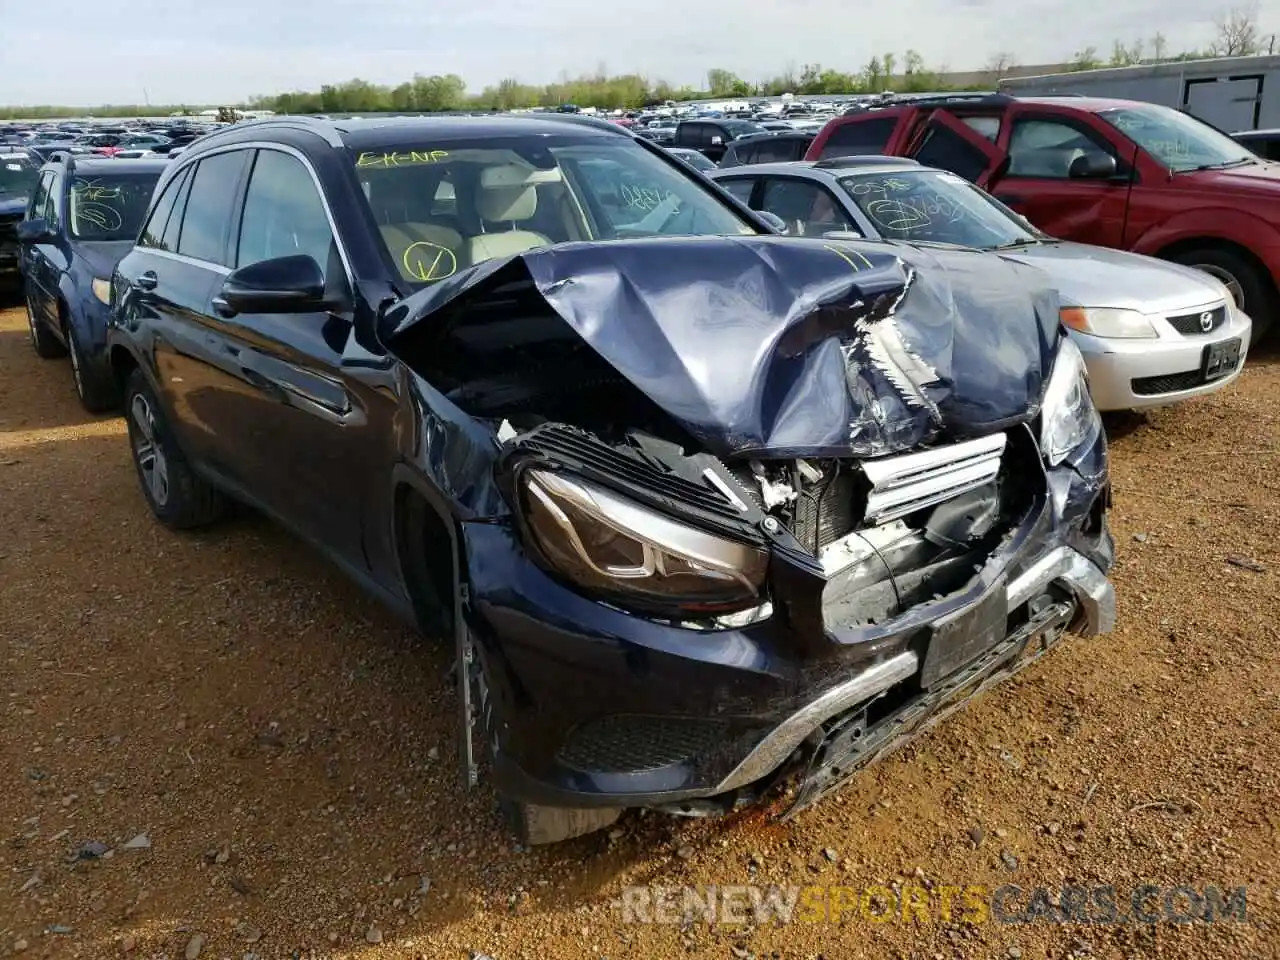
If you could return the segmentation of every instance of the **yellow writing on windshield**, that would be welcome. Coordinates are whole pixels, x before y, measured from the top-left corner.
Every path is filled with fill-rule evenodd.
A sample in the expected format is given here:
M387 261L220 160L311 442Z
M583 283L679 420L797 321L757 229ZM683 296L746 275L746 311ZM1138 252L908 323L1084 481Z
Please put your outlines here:
M457 270L457 262L455 253L446 247L424 241L417 241L407 247L402 256L402 264L407 275L422 282L435 282L453 275Z
M449 156L448 151L438 150L424 151L392 152L363 152L359 154L356 164L357 168L378 167L396 167L438 163L446 160Z

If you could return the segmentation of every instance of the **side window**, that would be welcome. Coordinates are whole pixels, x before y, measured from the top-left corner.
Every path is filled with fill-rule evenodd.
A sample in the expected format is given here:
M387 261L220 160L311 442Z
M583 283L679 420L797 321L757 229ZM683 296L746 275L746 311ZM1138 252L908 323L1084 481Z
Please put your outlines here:
M911 156L923 165L935 167L952 172L971 182L976 182L992 163L984 151L953 130L940 124L931 124L925 129L923 138L915 149L911 151Z
M1052 179L1068 179L1070 166L1077 157L1100 153L1114 155L1084 129L1057 120L1039 119L1020 119L1015 121L1009 141L1009 166L1006 176Z
M249 154L248 150L235 150L201 159L193 175L184 213L178 243L178 253L200 260L216 263L225 263L225 242L240 179Z
M960 116L959 118L970 128L992 142L997 140L1000 128L1001 120L1000 116Z
M898 121L897 116L883 117L860 118L837 125L831 132L822 150L822 158L856 155L873 155L883 153Z
M749 204L755 183L755 178L749 177L717 181L724 189L744 204Z
M164 228L162 243L164 249L169 251L176 252L178 248L178 243L186 205L195 171L195 166L191 166L188 170L177 190L173 209Z
M772 178L766 180L760 209L777 215L785 222L792 236L820 238L827 232L850 230L850 225L837 203L826 188L814 182L792 179Z
M45 204L43 215L50 229L56 232L61 226L58 203L65 181L64 176L60 173L55 173Z
M38 187L31 200L28 215L29 220L43 217L54 175L51 171L43 174L40 179Z
M294 156L277 150L261 149L257 154L249 181L240 228L236 267L271 259L300 254L310 255L323 270L327 269L333 238L322 200L308 168Z
M163 243L166 226L182 188L189 176L190 167L182 171L167 184L164 191L156 203L150 216L139 237L138 246L166 250L172 249Z

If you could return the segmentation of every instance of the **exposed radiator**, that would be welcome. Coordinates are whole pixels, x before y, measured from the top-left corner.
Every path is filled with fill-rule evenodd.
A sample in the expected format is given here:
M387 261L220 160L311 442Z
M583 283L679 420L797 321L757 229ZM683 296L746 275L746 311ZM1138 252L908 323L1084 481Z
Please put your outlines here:
M948 500L991 481L997 476L1006 444L1004 432L917 453L862 462L862 470L872 486L867 501L865 516L867 522L881 524Z

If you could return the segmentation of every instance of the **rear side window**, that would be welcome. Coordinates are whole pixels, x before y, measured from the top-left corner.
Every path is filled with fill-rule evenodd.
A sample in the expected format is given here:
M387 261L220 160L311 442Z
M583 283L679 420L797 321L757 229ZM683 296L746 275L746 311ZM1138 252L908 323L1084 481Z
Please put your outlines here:
M190 167L182 171L166 185L139 237L138 246L164 250L172 250L164 242L165 229L182 188L190 174Z
M749 204L756 178L745 177L734 179L717 181L724 189L744 204Z
M238 187L248 155L247 150L237 150L208 157L200 161L193 175L182 222L178 245L178 253L196 259L225 265L225 242Z
M790 136L780 136L775 139L761 142L757 147L756 162L788 162L802 159L811 140L805 138Z
M721 161L721 166L749 165L763 159L756 144L732 144Z
M897 116L861 118L837 125L831 132L822 149L822 158L857 155L871 155L882 154L897 124Z

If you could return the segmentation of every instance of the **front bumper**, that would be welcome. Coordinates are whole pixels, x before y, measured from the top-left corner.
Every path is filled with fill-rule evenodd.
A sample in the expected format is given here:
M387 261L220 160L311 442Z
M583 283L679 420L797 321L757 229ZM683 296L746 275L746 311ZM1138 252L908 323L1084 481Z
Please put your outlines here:
M1091 394L1098 409L1104 411L1153 408L1217 391L1234 381L1244 369L1251 333L1251 320L1234 310L1229 322L1211 334L1196 337L1175 335L1153 339L1103 339L1072 331L1071 336L1083 354L1089 374ZM1229 374L1206 382L1201 374L1206 347L1232 340L1240 340L1239 362Z
M591 600L554 581L525 556L514 533L504 523L463 524L470 579L466 621L486 675L497 723L494 775L500 790L528 802L556 806L691 808L713 797L716 805L752 799L826 740L829 730L872 707L875 722L895 724L908 715L918 724L969 699L973 684L959 682L981 664L993 665L979 678L987 684L1011 673L1010 664L1066 627L1086 636L1108 632L1115 623L1114 591L1106 578L1113 552L1105 518L1107 501L1105 441L1099 436L1090 449L1049 474L1049 488L1063 494L1044 497L963 591L916 607L881 625L828 632L820 641L798 636L780 615L738 630L697 631L641 618ZM939 677L928 677L931 643L949 628L948 641L964 646L979 628L990 642L973 650L976 658Z

